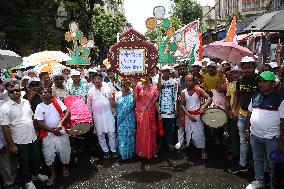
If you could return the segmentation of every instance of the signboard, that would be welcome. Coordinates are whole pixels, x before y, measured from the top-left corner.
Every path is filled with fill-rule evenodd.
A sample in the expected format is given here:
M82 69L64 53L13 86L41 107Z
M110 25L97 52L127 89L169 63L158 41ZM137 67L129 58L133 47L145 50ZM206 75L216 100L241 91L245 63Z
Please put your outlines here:
M113 45L110 49L108 53L108 59L111 65L112 70L119 75L123 77L134 78L140 78L150 74L153 69L156 65L158 61L158 51L154 44L146 40L145 36L133 29L131 29L121 34L119 38L119 42Z
M119 52L119 66L121 73L127 74L132 73L142 73L144 72L145 64L145 50L143 49L132 49L134 50L126 49L120 49Z

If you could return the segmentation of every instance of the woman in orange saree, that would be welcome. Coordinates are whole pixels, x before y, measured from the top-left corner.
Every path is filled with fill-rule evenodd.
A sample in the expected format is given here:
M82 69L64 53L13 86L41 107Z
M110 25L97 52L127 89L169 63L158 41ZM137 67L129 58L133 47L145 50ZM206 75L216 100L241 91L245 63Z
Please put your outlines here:
M156 123L156 109L159 113L159 107L157 103L157 99L159 95L156 87L150 83L150 77L148 76L142 79L142 85L137 85L133 92L134 99L136 100L136 115L137 119L136 142L136 154L141 157L149 159L153 157L157 157L157 151L158 151L156 139L157 128Z

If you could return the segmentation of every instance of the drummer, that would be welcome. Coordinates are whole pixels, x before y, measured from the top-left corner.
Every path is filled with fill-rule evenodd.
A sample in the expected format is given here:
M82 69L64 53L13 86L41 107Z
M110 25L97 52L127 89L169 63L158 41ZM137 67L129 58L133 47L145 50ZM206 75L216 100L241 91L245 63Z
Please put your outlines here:
M57 152L59 156L62 163L63 177L69 177L69 172L67 166L70 161L71 148L70 144L69 137L66 133L64 127L63 129L63 124L69 115L70 113L62 101L52 97L52 88L43 88L41 95L43 102L38 105L36 109L34 118L36 119L41 129L43 129L47 132L47 136L42 139L42 149L45 161L48 167L50 172L50 176L47 181L47 186L53 185L56 176L54 164L54 160ZM65 115L62 117L61 113ZM60 113L58 109L61 109Z
M212 99L202 88L198 87L194 84L194 79L193 75L189 74L185 77L185 79L186 89L182 90L181 95L181 105L186 116L185 117L185 128L187 145L189 145L190 141L192 140L194 145L198 148L202 149L202 159L207 159L207 154L205 148L205 142L204 127L202 122L200 116L208 106L212 103ZM205 99L206 99L206 101L201 107L201 97Z

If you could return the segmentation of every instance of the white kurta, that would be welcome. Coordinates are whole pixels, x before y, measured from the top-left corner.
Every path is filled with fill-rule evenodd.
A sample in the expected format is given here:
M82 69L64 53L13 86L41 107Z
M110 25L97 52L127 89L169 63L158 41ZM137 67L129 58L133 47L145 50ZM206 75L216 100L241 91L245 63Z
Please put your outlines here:
M109 84L107 84L103 82L103 87L102 85L101 91L97 90L94 86L89 92L88 98L87 100L87 104L93 116L95 127L97 135L100 135L104 133L115 132L115 123L114 118L112 112L110 101L111 93L111 91L108 85Z

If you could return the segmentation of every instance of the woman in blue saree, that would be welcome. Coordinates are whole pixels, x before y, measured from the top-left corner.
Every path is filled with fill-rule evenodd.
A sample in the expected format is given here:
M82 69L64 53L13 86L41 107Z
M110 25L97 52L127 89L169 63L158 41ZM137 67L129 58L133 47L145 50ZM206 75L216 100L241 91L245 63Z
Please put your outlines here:
M118 152L122 160L124 160L132 158L135 153L135 147L136 141L135 143L136 130L135 109L135 105L132 92L130 88L131 83L125 79L121 79L121 84L122 90L116 94L116 101L117 123L117 140Z

